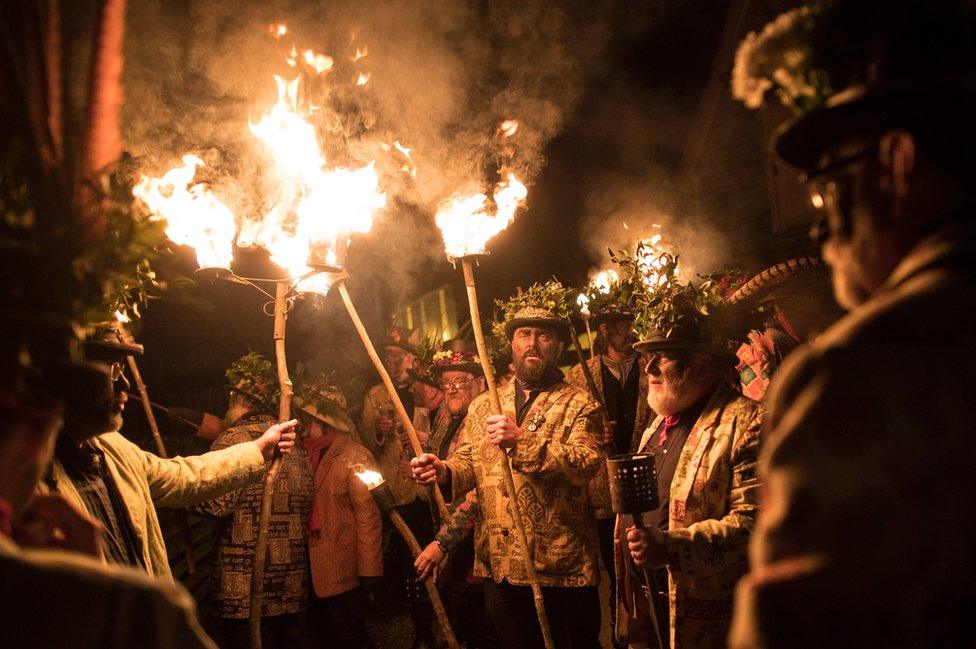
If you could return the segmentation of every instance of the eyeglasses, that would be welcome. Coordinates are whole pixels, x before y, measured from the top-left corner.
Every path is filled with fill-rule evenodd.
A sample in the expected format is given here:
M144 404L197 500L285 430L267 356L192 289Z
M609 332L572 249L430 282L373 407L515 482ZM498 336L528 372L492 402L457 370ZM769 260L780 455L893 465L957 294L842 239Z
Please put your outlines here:
M124 368L122 364L118 362L115 362L110 365L110 377L113 382L118 380L123 377L124 372Z
M465 380L458 380L449 382L447 381L439 381L439 387L446 392L454 390L460 391L468 387L474 379L467 379Z

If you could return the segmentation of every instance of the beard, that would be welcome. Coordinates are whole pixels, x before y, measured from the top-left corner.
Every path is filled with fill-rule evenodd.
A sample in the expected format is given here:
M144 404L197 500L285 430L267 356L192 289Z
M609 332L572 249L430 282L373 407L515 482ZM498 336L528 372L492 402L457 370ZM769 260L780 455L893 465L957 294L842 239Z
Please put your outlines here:
M551 375L555 366L555 362L540 356L532 359L528 359L523 356L515 360L515 375L521 382L529 386L536 387L542 387L547 377Z
M863 274L859 268L857 257L854 247L850 241L840 241L832 238L823 245L822 256L831 269L833 290L835 298L839 305L846 310L851 310L863 303L870 297L871 291L865 284Z
M661 386L650 386L647 398L650 408L658 415L667 416L681 411L689 405L688 389L691 382L688 371L682 371L669 376L663 381Z

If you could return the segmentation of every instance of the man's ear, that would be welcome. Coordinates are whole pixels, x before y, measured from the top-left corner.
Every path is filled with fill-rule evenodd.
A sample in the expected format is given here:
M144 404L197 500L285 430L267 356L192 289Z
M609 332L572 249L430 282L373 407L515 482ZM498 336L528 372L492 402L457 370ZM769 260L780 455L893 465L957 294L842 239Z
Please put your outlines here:
M559 360L558 359L562 354L565 348L565 343L561 341L557 344L559 344L559 350L557 356L557 361Z
M887 188L891 194L891 198L896 201L903 200L907 194L909 186L914 176L917 152L915 136L903 129L895 129L885 133L882 137L879 144L879 162L887 173L888 179Z

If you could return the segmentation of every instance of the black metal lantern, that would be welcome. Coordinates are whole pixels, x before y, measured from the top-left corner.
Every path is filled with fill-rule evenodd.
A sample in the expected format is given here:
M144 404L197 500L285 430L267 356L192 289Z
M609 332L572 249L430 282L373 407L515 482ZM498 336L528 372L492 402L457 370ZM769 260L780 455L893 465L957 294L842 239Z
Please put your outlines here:
M654 473L654 456L649 454L627 454L612 457L607 459L608 478L610 490L612 511L617 514L639 514L657 509L659 505L656 480Z

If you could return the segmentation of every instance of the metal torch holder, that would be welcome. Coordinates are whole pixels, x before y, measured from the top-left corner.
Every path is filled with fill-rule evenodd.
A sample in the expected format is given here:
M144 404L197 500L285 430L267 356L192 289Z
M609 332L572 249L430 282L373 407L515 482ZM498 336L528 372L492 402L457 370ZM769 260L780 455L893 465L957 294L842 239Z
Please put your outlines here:
M657 482L654 469L654 456L650 454L628 454L611 457L607 459L608 480L611 498L611 507L614 513L620 515L632 515L635 527L644 530L643 513L657 509L660 505L657 489ZM648 589L648 612L654 638L654 646L659 646L660 631L651 591L652 583L650 571L645 568L644 573Z
M388 483L384 480L378 484L368 488L370 493L381 513L387 514L394 509L396 503L395 498Z

